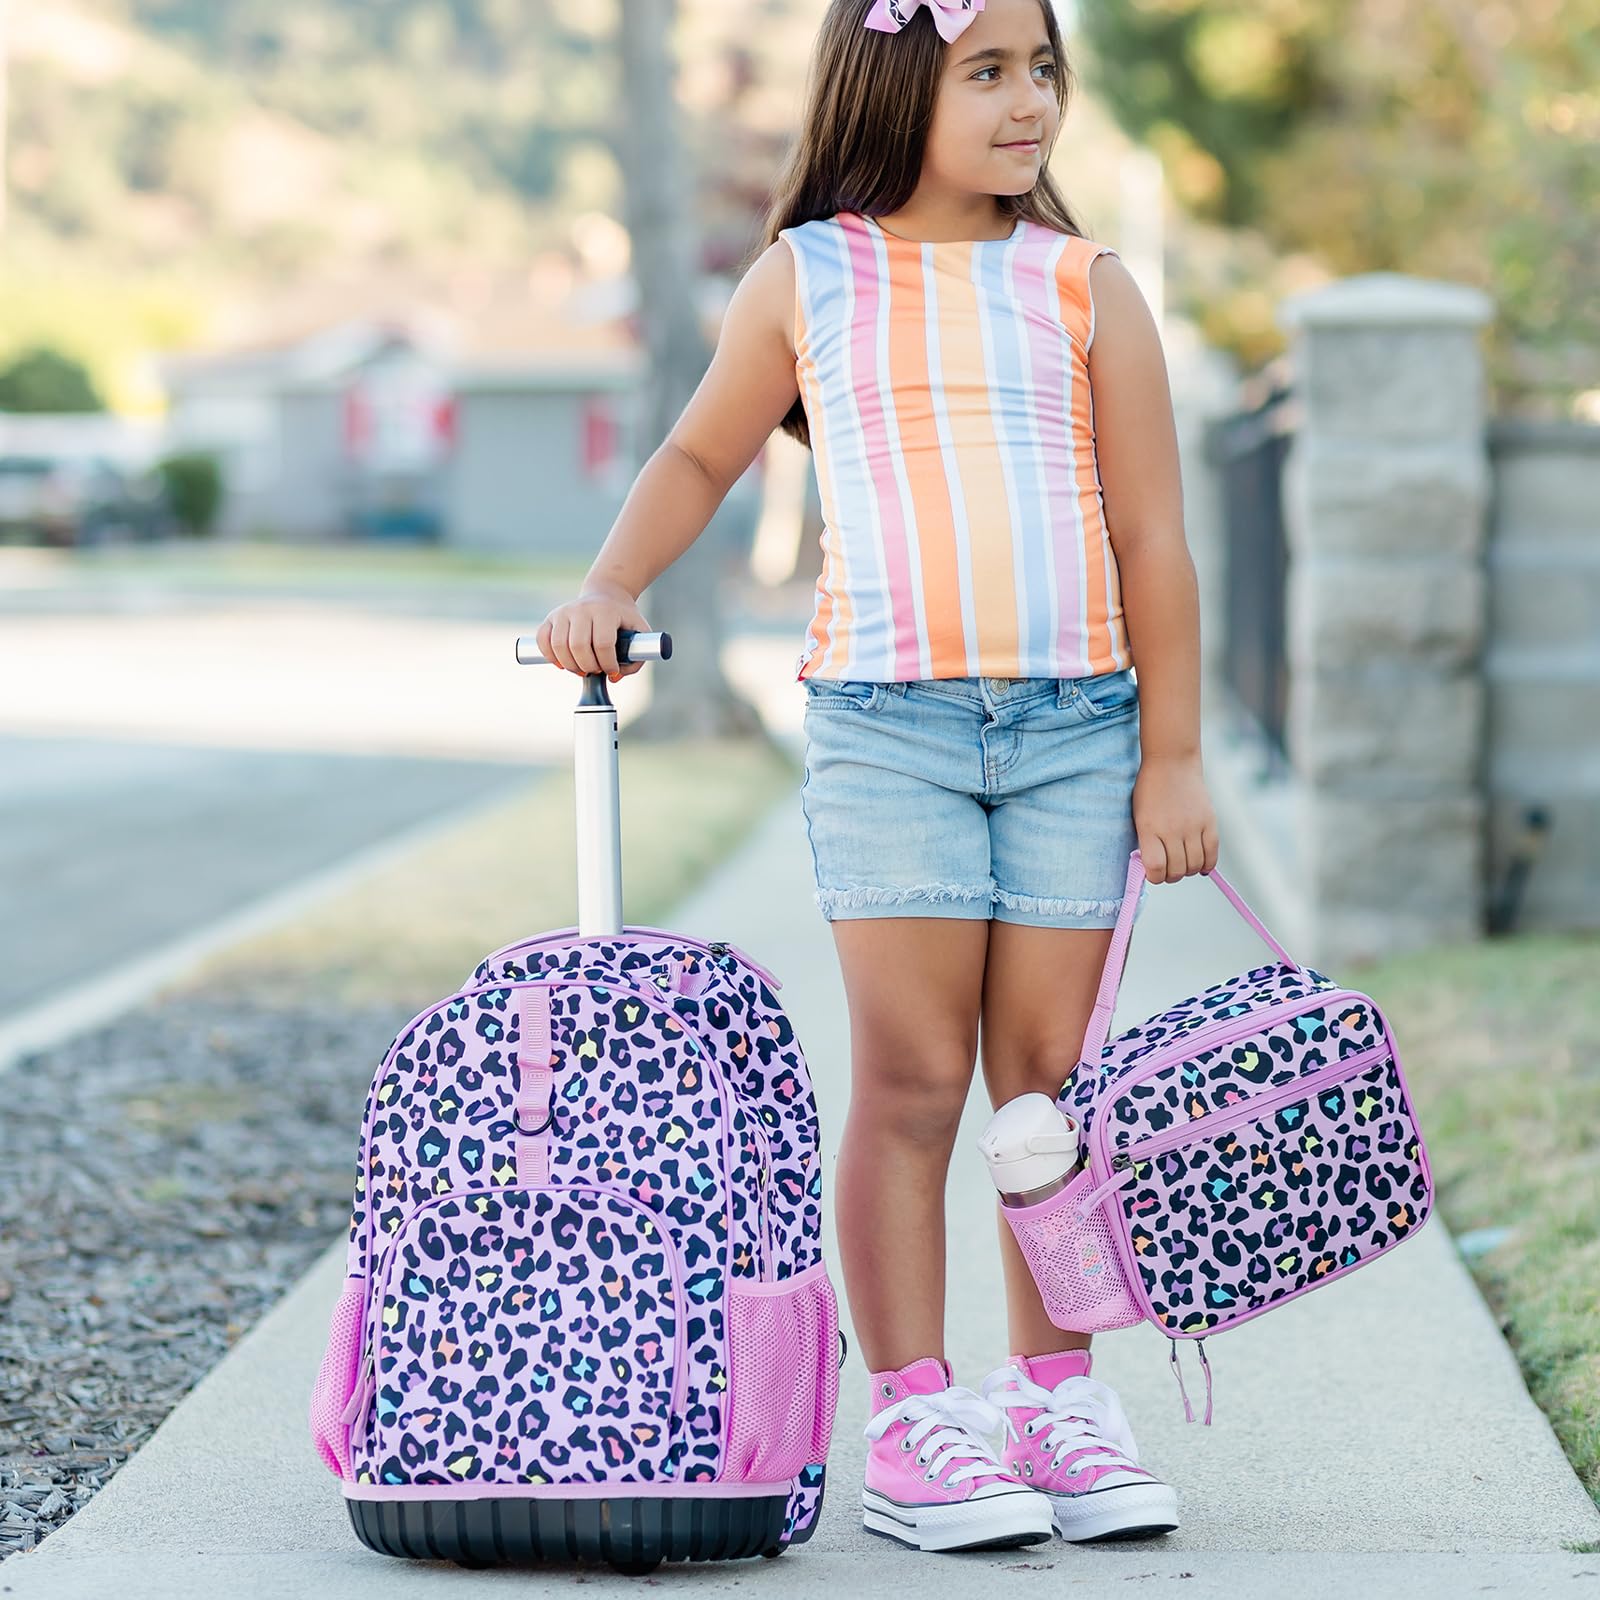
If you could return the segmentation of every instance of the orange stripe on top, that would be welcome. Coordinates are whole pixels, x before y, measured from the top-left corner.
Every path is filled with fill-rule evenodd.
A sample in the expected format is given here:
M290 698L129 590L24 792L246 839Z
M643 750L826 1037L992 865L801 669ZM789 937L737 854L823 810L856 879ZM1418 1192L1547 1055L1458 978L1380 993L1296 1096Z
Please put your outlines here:
M1075 676L1114 670L1131 662L1096 465L1087 355L1093 320L1088 265L1109 247L1019 219L1006 239L934 244L900 239L860 214L846 212L781 231L796 256L796 373L810 428L824 521L822 570L797 676L882 680L973 676Z
M1089 447L1077 450L1075 477L1083 536L1079 549L1084 601L1085 636L1091 648L1088 659L1090 673L1102 673L1119 669L1109 627L1110 610L1106 592L1106 569L1110 548L1105 529L1097 463L1093 447L1092 398L1085 360L1084 381L1073 383L1071 409L1074 439L1086 441ZM1062 305L1070 309L1072 325L1083 328L1085 359L1092 332L1093 311L1088 272L1093 257L1081 243L1065 251L1057 267L1056 282Z

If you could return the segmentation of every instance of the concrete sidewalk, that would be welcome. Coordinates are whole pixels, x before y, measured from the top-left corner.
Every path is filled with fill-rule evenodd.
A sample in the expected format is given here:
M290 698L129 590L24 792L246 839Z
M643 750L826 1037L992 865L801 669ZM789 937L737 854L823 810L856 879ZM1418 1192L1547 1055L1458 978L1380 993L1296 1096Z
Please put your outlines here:
M1046 1545L1015 1552L919 1557L862 1531L858 1503L867 1410L863 1371L852 1334L830 1461L828 1500L815 1539L777 1561L661 1567L649 1582L699 1591L844 1596L916 1589L921 1595L1041 1594L1135 1580L1147 1591L1205 1597L1398 1595L1417 1600L1474 1592L1517 1596L1600 1591L1600 1556L1566 1553L1563 1544L1600 1540L1600 1515L1575 1478L1437 1216L1410 1243L1329 1288L1218 1338L1210 1350L1215 1382L1214 1426L1186 1425L1162 1337L1146 1326L1096 1338L1097 1374L1120 1390L1144 1459L1179 1487L1182 1525L1172 1536L1119 1546ZM345 1260L342 1238L193 1391L102 1492L35 1551L0 1567L0 1593L28 1600L271 1597L470 1594L581 1583L619 1595L639 1584L599 1568L471 1572L446 1563L391 1561L357 1544L336 1484L311 1450L305 1412ZM689 933L732 940L775 968L816 1083L829 1177L848 1096L848 1022L831 935L811 900L811 865L798 795L791 795L671 921ZM1268 958L1266 949L1211 883L1195 878L1153 888L1138 928L1112 1029L1119 1029L1194 990ZM1007 1352L993 1199L974 1141L988 1112L976 1082L951 1170L949 1351L959 1381L973 1386ZM830 1220L826 1245L849 1328ZM1251 886L1227 859L1222 868L1253 905Z

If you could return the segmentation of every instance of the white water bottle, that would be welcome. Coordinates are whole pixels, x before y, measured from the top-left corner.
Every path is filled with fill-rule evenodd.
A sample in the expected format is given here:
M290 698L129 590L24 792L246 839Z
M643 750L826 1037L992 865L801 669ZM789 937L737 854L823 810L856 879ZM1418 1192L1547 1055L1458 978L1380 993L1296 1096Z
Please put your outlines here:
M1079 1125L1047 1095L1033 1091L1010 1100L996 1111L978 1141L1001 1201L1010 1208L1038 1204L1061 1190L1082 1164Z

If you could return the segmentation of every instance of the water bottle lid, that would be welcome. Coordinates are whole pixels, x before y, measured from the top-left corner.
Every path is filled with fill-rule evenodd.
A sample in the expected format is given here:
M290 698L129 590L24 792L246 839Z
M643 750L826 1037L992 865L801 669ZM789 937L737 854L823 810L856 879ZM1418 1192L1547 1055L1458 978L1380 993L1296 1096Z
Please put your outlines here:
M1003 1193L1021 1193L1044 1186L1064 1176L1076 1163L1079 1150L1079 1127L1048 1095L1031 1093L1013 1098L995 1112L978 1141L996 1188Z

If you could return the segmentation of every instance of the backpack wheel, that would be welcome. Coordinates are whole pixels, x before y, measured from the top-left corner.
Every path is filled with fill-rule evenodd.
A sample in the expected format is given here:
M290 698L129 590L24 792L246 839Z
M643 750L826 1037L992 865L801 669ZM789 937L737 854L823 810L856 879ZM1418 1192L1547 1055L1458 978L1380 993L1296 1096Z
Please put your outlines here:
M619 1574L632 1577L649 1576L661 1563L661 1557L653 1559L635 1558L613 1559L610 1563Z

